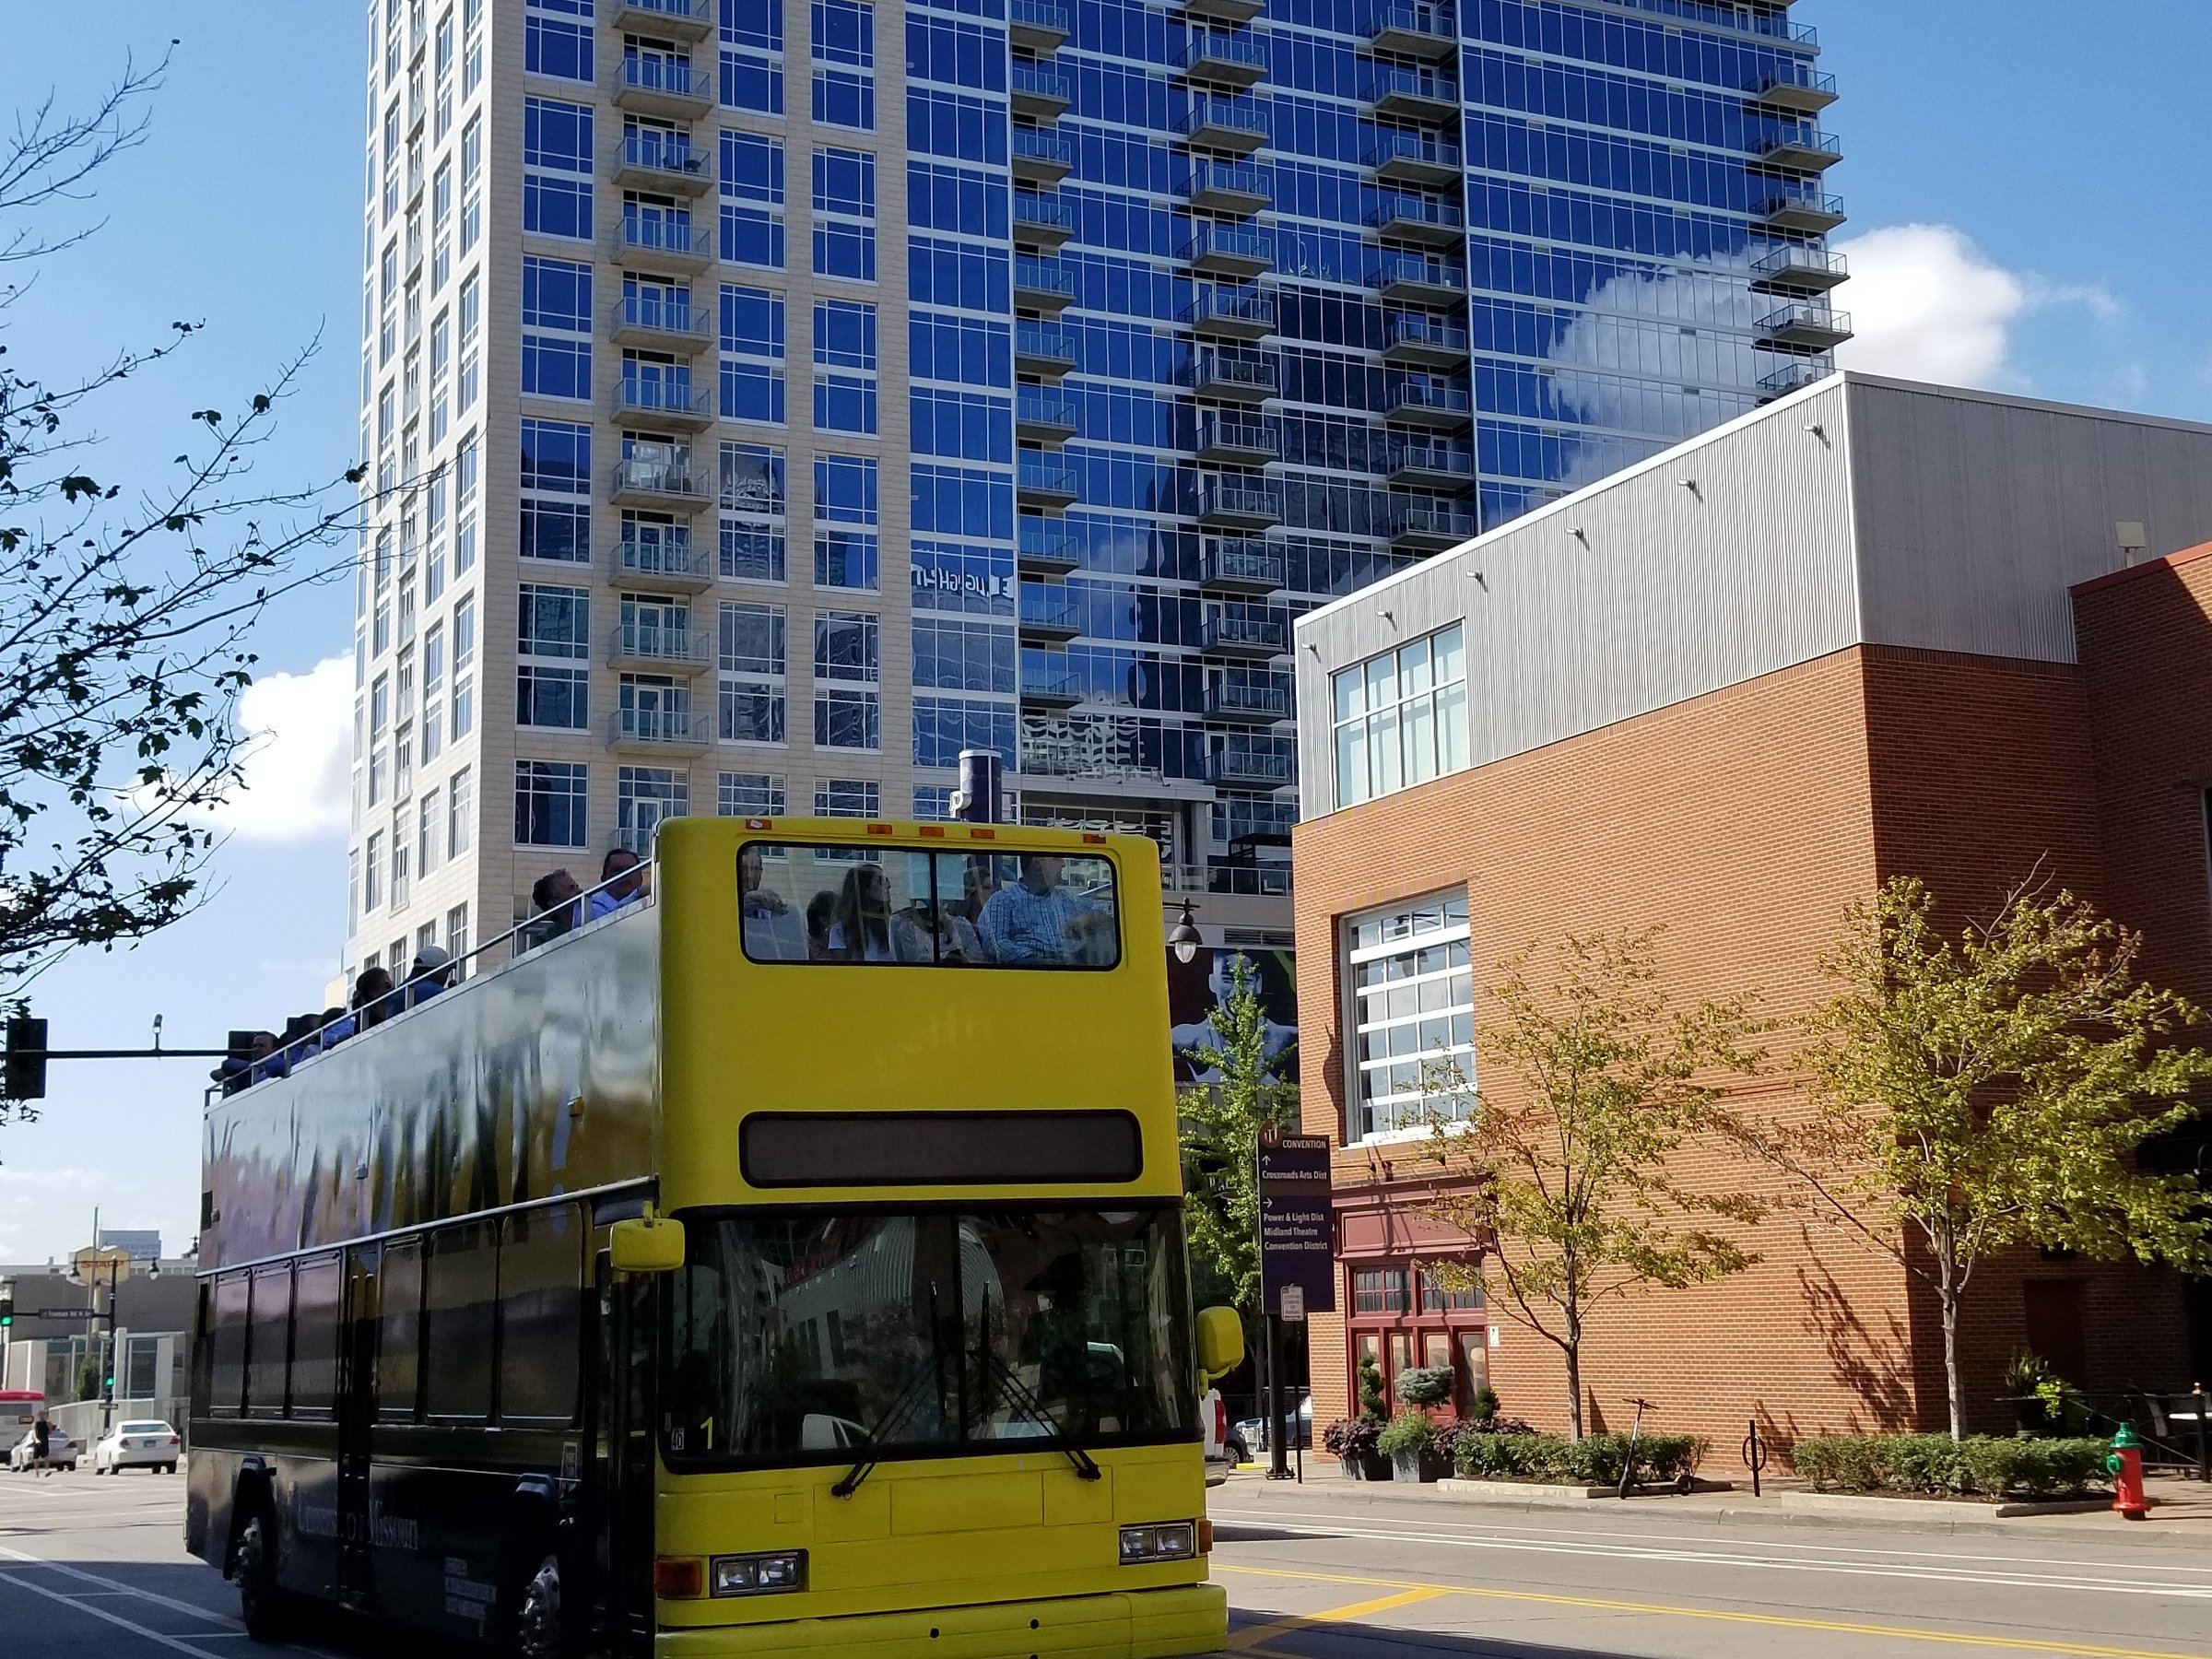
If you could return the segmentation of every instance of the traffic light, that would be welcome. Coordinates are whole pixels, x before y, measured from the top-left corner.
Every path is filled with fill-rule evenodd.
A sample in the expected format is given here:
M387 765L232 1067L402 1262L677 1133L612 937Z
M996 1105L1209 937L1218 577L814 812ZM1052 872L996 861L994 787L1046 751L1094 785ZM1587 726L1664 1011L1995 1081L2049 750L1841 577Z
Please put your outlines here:
M0 1332L13 1326L15 1314L15 1282L11 1279L0 1279Z
M47 1020L25 1015L14 1015L6 1023L5 1077L0 1078L0 1098L20 1101L44 1099L46 1092Z

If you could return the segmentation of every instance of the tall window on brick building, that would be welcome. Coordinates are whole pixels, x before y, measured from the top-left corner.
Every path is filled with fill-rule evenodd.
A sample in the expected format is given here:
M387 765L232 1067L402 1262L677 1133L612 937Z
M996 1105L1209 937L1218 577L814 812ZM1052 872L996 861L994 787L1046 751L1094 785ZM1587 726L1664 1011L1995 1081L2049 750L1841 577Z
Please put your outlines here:
M1470 758L1463 628L1457 623L1335 674L1330 677L1335 806L1344 808L1467 767Z
M1467 895L1462 890L1426 897L1348 917L1343 924L1347 1124L1347 1142L1424 1129L1434 1114L1462 1112L1474 1088L1473 1005Z

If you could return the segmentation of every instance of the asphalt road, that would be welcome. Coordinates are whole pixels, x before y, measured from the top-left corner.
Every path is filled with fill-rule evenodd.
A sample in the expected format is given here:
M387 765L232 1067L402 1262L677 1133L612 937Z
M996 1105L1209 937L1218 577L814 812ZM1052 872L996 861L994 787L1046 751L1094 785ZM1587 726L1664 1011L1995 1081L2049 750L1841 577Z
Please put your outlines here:
M2007 1530L1962 1534L1750 1520L1708 1499L1605 1501L1548 1512L1486 1508L1328 1479L1295 1486L1241 1475L1213 1493L1214 1576L1230 1589L1233 1653L1300 1659L1397 1659L1418 1654L1540 1659L1929 1659L1971 1649L1989 1656L2075 1654L2104 1659L2212 1659L2212 1523L2197 1536L2093 1516L2007 1524Z
M2116 1530L2100 1517L1972 1536L1745 1520L1700 1500L1601 1503L1554 1514L1479 1509L1328 1479L1294 1486L1241 1475L1212 1494L1216 1573L1232 1603L1231 1653L1271 1659L1406 1659L1430 1654L1478 1659L1931 1659L1969 1648L1986 1655L2083 1655L2089 1659L2212 1659L2212 1521L2202 1537L2167 1529ZM426 1658L419 1640L338 1621L311 1647L257 1649L237 1625L232 1588L181 1548L182 1478L135 1474L96 1479L83 1473L42 1479L0 1475L0 1656L9 1659L236 1659L280 1653L341 1659Z

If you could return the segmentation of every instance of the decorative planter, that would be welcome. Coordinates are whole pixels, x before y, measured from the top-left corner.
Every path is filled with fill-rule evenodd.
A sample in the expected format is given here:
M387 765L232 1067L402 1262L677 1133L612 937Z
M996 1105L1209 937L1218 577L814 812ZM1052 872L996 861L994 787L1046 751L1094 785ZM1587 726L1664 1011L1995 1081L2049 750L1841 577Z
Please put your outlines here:
M1346 1477L1350 1479L1371 1481L1387 1481L1393 1477L1392 1461L1377 1453L1371 1452L1344 1456L1340 1460Z
M1413 1483L1435 1483L1452 1473L1450 1461L1441 1453L1434 1451L1399 1453L1390 1460L1391 1477L1396 1481Z

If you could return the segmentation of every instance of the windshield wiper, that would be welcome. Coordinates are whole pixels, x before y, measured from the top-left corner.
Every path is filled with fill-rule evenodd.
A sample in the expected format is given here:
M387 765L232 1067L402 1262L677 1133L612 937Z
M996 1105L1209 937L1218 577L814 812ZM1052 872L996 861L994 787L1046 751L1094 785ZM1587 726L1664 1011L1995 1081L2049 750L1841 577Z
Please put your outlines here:
M937 1313L936 1287L933 1281L930 1291L930 1315L931 1350L925 1361L917 1367L865 1435L865 1444L872 1449L880 1443L883 1436L901 1425L911 1418L923 1398L925 1385L934 1386L941 1405L943 1397L944 1360L941 1323ZM854 1464L830 1489L833 1498L850 1498L877 1465L879 1458L872 1452Z
M1101 1470L1009 1365L989 1347L988 1296L982 1299L979 1321L979 1344L972 1353L988 1378L995 1378L1006 1398L1028 1418L1062 1442L1059 1448L1071 1462L1078 1477L1091 1482L1101 1478ZM987 1382L978 1406L979 1417L990 1407L989 1391Z

